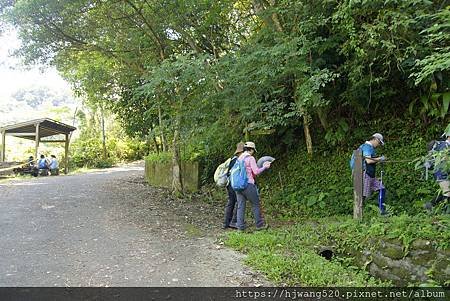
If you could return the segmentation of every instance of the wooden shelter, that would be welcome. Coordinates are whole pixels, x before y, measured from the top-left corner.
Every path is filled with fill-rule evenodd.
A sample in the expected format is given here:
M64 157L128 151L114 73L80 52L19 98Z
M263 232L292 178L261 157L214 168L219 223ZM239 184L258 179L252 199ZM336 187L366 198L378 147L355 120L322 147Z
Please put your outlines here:
M65 174L68 170L69 138L71 133L77 128L48 118L43 118L1 127L0 126L1 142L2 146L0 150L0 161L5 163L6 144L6 136L12 136L36 141L35 142L35 158L38 158L39 146L40 142L47 143L65 143ZM64 139L59 139L58 136L64 136Z

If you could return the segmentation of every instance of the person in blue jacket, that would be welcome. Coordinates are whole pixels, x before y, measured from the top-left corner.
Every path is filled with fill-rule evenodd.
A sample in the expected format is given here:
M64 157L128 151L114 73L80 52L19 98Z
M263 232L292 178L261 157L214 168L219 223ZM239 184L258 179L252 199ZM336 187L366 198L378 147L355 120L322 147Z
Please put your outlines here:
M384 145L384 139L383 135L379 133L376 133L371 136L369 140L362 144L359 148L361 150L363 157L363 167L364 171L363 180L363 194L364 200L371 196L372 192L378 191L380 195L380 210L383 215L385 212L385 206L386 190L383 184L376 177L376 166L377 164L386 160L384 156L377 156L376 152L376 148Z
M40 158L37 163L38 166L36 166L40 169L49 169L49 164L48 160L44 155L40 155Z

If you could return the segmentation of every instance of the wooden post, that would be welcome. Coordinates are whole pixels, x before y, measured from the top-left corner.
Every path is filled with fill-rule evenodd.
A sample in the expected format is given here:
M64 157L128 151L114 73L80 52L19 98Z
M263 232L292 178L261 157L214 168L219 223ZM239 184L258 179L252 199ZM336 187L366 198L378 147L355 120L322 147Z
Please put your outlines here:
M39 149L40 135L39 131L40 125L39 123L34 126L36 127L35 134L35 160L38 160Z
M65 134L65 162L64 173L67 174L68 174L68 170L69 160L68 155L69 157L69 135L67 134Z
M354 162L354 167L352 177L353 175L354 198L354 203L353 218L361 220L363 213L363 171L364 173L363 166L363 161L362 152L359 150L355 150L353 153L355 161Z
M5 162L6 158L6 144L5 146L6 138L6 132L4 131L3 130L1 134L2 136L2 143L1 154L0 158L1 162Z

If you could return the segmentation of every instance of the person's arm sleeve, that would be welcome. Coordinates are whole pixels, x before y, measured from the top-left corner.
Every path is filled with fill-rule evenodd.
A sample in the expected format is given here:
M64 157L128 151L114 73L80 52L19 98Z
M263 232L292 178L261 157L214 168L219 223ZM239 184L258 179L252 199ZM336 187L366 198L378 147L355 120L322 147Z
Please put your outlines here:
M254 157L250 157L248 160L251 168L254 175L257 175L263 172L266 168L264 167L258 168L256 161Z
M363 157L368 158L372 158L373 154L373 153L370 147L368 147L365 145L363 145L361 149Z
M377 163L378 161L377 159L373 157L374 154L371 148L364 145L362 148L362 154L365 159L365 161L369 164Z

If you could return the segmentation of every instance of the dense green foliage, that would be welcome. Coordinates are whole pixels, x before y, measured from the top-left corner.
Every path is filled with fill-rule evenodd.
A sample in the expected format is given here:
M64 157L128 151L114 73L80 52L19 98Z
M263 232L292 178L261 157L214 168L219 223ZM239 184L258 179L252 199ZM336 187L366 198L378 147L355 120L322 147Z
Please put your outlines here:
M172 157L171 153L166 152L162 152L157 154L154 153L147 156L146 156L145 160L149 162L160 163L170 163L172 159Z
M450 98L448 45L449 35L446 1L389 0L363 1L346 0L300 1L231 0L219 1L163 1L145 2L130 0L117 2L78 0L64 1L35 0L3 3L4 19L16 25L24 43L19 52L29 63L39 61L55 64L59 69L89 101L113 110L118 113L130 135L153 139L156 148L167 149L174 133L181 134L174 147L201 153L210 159L224 155L224 150L242 138L243 131L271 133L269 141L277 141L276 149L291 148L304 138L309 154L324 140L333 145L342 143L362 119L369 120L385 115L416 120L419 127L442 121L447 115ZM225 144L222 137L228 137L230 141Z
M103 159L103 147L101 138L81 138L74 141L71 145L71 164L75 167L86 167L103 168L110 167L120 162L139 160L143 158L148 151L148 145L136 139L130 139L125 137L121 138L109 138L106 144L107 152L107 157Z
M331 147L327 143L319 146L312 162L304 149L279 155L281 156L266 175L261 176L260 186L266 209L271 215L285 217L329 216L338 214L351 214L353 206L353 189L349 164L352 151L367 139L367 132L375 132L377 127L381 127L388 138L386 146L378 149L378 153L385 155L388 159L399 162L388 163L377 167L378 171L383 167L384 173L383 181L388 190L387 199L388 211L393 214L398 214L405 212L416 214L424 211L424 204L430 201L437 195L439 188L433 179L431 171L428 180L425 180L425 169L418 159L427 153L426 146L428 142L437 136L438 130L426 132L420 132L410 133L408 128L414 127L414 123L393 120L380 123L362 123L363 128L353 132L352 137L348 137L345 147Z
M76 116L79 123L80 132L78 137L71 143L71 163L72 167L104 168L112 166L117 163L142 159L149 151L149 144L141 140L126 136L117 123L113 116L102 117L102 112L98 110L90 110L86 107L84 111L79 110ZM102 124L102 119L105 123L105 139L103 145Z

